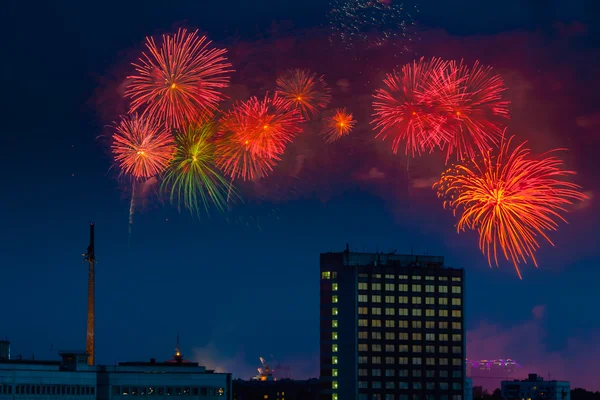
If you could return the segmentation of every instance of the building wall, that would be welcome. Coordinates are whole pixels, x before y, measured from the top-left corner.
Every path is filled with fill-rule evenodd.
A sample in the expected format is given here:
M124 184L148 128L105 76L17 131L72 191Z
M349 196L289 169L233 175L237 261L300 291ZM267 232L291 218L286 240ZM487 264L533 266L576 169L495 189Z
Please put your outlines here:
M570 400L570 383L565 381L543 381L540 377L536 380L514 381L502 381L501 385L502 395L502 399L513 400L511 399L519 400L523 399L528 400Z

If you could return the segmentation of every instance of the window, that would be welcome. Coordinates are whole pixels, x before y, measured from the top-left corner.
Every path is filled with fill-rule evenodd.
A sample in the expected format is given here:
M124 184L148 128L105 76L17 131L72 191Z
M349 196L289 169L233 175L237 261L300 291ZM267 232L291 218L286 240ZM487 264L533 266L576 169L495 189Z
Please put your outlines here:
M455 306L460 306L461 304L461 299L459 298L452 298L452 305Z
M421 292L421 285L417 284L413 284L412 287L412 291L415 292Z
M395 315L395 309L393 308L386 308L385 313L386 315L391 316Z
M338 283L332 283L332 291L338 291Z
M371 327L381 327L381 320L371 320Z
M457 382L454 382L452 386L452 389L455 390L461 390L462 388L462 384Z
M435 286L433 285L426 285L425 287L425 291L428 293L434 293L435 291Z
M366 307L358 307L358 314L361 315L368 315L368 308Z
M332 320L332 328L337 328L338 326L338 321L336 320Z
M331 272L327 271L325 271L321 273L321 279L326 280L331 279Z
M448 287L446 286L439 286L438 288L438 292L441 293L448 293Z
M429 317L435 317L435 310L431 309L427 309L426 312L426 316Z
M453 395L452 398L452 400L461 400L462 398L462 396L460 395Z
M395 276L392 274L386 274L385 277L385 279L393 279L391 280L395 279Z
M402 369L400 370L399 371L399 376L402 377L408 377L408 370L406 369Z
M358 326L361 327L367 327L368 325L368 320L366 319L359 319L358 322Z
M455 294L460 294L461 292L461 287L459 286L452 286L452 293Z
M452 341L462 341L462 335L460 334L453 334L452 337Z
M461 323L459 322L453 322L452 325L452 329L456 330L460 330L461 328Z
M412 348L412 352L415 353L421 353L422 351L422 346L420 345L413 345Z
M448 390L448 386L449 387L447 382L440 382L439 385L440 389L443 390Z
M338 338L338 334L337 332L333 332L332 335L332 340L337 340Z
M462 376L462 371L458 370L456 370L452 372L452 377L455 378L461 378ZM534 390L536 389L534 386Z
M433 276L427 276L426 275L425 280L430 280L430 281L435 279L435 277Z
M338 297L339 296L336 295L332 296L332 303L338 303Z
M332 352L337 352L338 350L338 346L337 344L333 344L332 347Z
M448 353L448 346L440 346L439 348L439 352L442 353Z
M418 328L418 329L422 328L422 322L420 321L412 321L412 327L414 328Z
M371 346L371 350L374 352L381 352L381 345L379 344L372 344Z
M413 333L412 336L412 340L420 340L418 341L422 340L422 334L420 333Z
M398 284L398 291L403 292L407 292L408 290L408 284Z
M372 361L371 359L372 364L381 364L381 357L372 357Z
M435 333L426 333L425 336L426 336L426 340L429 341L435 341Z
M373 274L373 277L376 279L381 279L381 274Z
M401 304L408 304L408 297L406 296L399 296L398 299L398 303Z
M385 327L387 328L391 328L395 327L395 321L393 320L386 320L385 323Z
M409 387L408 382L399 382L399 389L409 389Z
M385 290L388 291L394 291L394 286L396 286L392 283L386 283L385 286Z
M448 277L444 276L442 276L438 278L440 279L438 280L443 281L448 281Z
M404 332L400 332L399 334L398 332L398 340L408 340L408 333Z
M333 377L337 377L338 375L338 369L332 369L332 375Z
M438 304L441 305L448 305L448 299L446 298L439 298L438 300Z
M395 376L395 370L393 369L386 369L385 376L391 377ZM392 364L394 363L389 363Z
M332 364L337 365L338 363L338 358L337 356L333 356L332 359Z
M385 302L388 303L395 303L395 296L385 296Z
M439 316L442 317L447 317L448 315L448 310L439 310Z
M413 370L413 377L421 377L421 370Z
M461 277L452 277L452 281L456 282L460 282L461 281Z
M462 360L459 358L453 358L453 360L452 365L455 366L461 366L462 364Z
M440 358L439 361L439 365L448 365L448 358Z
M462 313L461 310L452 310L452 317L458 318L462 317Z
M393 332L386 332L385 335L386 340L395 340L395 333Z
M422 301L421 297L412 297L412 304L421 304L422 302Z
M411 278L414 280L421 280L421 276L416 275Z
M361 376L368 376L368 374L367 369L359 369L358 371L358 375Z
M386 381L386 389L394 389L395 387L395 382L388 381L387 383Z
M412 309L412 315L415 316L422 316L422 310L420 309Z
M371 301L374 303L381 303L381 296L379 295L372 295L371 297Z
M360 352L364 352L368 351L368 345L366 344L359 344L358 347L358 351Z
M380 332L371 332L371 338L375 340L381 340L382 338L382 333Z
M435 346L431 346L430 345L426 346L426 353L435 353Z
M336 308L332 308L332 315L338 315L338 309Z
M448 341L448 334L439 334L439 340L442 341Z
M395 350L395 345L393 344L386 344L385 347L385 351L388 352L394 352Z
M368 284L365 282L359 282L358 285L358 290L368 290Z
M401 328L408 328L408 321L406 320L400 320L402 321L398 321L398 327Z
M426 358L426 365L435 365L435 358Z
M404 365L408 364L408 357L399 357L398 360L398 364Z
M448 376L448 372L447 370L444 370L440 371L440 377L443 378L447 378Z
M371 314L374 315L381 315L381 308L377 307L375 307L371 309Z
M360 393L358 396L358 400L368 400L368 395L364 393Z
M373 369L372 372L372 376L381 376L381 369Z
M400 280L406 280L408 279L408 275L399 275L396 277Z
M413 382L413 389L422 389L422 385L421 382Z
M332 384L332 389L338 389L338 381L333 381Z
M406 308L399 308L398 311L398 315L401 316L408 316L408 309Z
M435 329L435 322L433 321L426 321L426 329Z
M360 295L359 293L358 300L360 302L368 302L368 296L366 295Z
M359 333L358 331L358 339L368 339L368 332L364 331L360 331Z
M398 348L399 352L408 352L408 347L409 349L408 345L399 345Z
M426 372L426 376L427 378L431 378L435 377L435 371L433 370L427 370Z
M434 305L435 303L435 298L431 297L426 297L425 300L425 304L430 305Z
M427 382L426 385L426 390L435 390L435 383L433 382Z
M372 283L371 286L371 290L375 290L380 291L381 289L381 284L379 283Z
M368 382L366 381L359 381L358 386L360 388L367 389L368 387Z
M439 329L448 329L448 322L439 322Z

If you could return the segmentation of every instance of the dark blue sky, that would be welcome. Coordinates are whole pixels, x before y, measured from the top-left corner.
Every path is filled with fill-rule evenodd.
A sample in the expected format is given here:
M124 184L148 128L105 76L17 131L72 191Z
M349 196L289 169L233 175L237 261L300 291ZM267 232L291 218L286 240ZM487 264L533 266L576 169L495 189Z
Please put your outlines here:
M561 226L554 248L544 243L539 254L540 269L524 266L524 280L520 282L509 264L491 270L478 250L474 235L454 233L452 214L444 211L432 192L420 189L414 179L390 181L395 185L371 184L360 178L337 184L339 172L298 175L300 195L248 197L227 216L198 221L152 199L136 217L131 248L127 242L128 197L109 169L111 161L99 135L106 133L103 110L98 110L98 86L125 78L128 63L145 36L163 33L181 25L200 28L218 42L229 43L234 35L249 44L267 32L273 21L291 21L300 30L324 24L325 0L229 2L196 1L164 2L90 2L58 1L34 6L24 2L10 2L3 27L5 61L1 62L4 176L0 201L0 337L9 336L17 354L51 357L51 348L84 348L87 268L81 261L87 242L87 223L97 223L97 361L102 363L170 356L177 331L181 332L184 353L212 366L232 369L245 378L262 355L292 366L298 376L316 375L318 368L318 253L341 250L348 241L354 249L413 251L445 255L449 265L466 268L468 275L467 325L480 342L473 344L479 358L512 357L529 366L548 365L547 360L584 364L591 361L588 353L599 350L600 317L596 282L600 279L599 218L594 199L569 217L570 224ZM519 111L515 94L515 120L535 124L532 144L541 150L559 146L569 146L568 165L579 170L581 182L592 195L598 190L598 107L591 90L578 92L587 86L598 32L590 22L598 10L593 1L509 1L488 3L475 0L449 1L436 0L420 2L422 29L445 34L423 34L428 46L442 36L474 57L498 56L500 67L514 74L506 80L520 83L531 100ZM503 62L492 38L521 35L538 47L525 47L523 59ZM538 336L528 338L541 347L534 354L520 347L520 336L533 322ZM366 173L386 170L391 154L362 163ZM332 158L355 153L351 145L326 150ZM572 38L568 27L575 21L588 28ZM414 167L429 178L431 173L423 161ZM546 312L535 318L531 310L538 305ZM520 69L541 72L520 78ZM547 142L539 133L547 128L552 133ZM336 61L324 60L323 69L330 70ZM558 85L548 90L547 79ZM442 39L432 47L446 47ZM555 365L557 375L567 370Z

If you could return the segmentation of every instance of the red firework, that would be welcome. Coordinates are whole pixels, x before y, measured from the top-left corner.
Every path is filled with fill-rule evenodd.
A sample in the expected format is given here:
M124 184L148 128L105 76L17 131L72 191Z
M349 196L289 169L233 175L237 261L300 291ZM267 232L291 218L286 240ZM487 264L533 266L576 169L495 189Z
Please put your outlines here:
M420 60L403 66L401 70L388 75L384 82L384 88L377 90L374 96L375 99L373 103L374 111L372 123L375 124L374 130L380 130L376 137L380 137L384 140L392 139L392 150L397 153L400 143L406 141L405 153L419 154L426 149L431 150L442 143L444 139L441 135L440 127L445 119L440 113L435 102L437 98L431 90L425 90L431 86L430 81L447 67L447 63L436 57L427 62L423 57Z
M316 73L312 73L308 70L296 69L285 71L277 80L277 94L292 106L298 108L304 117L307 119L325 109L331 100L331 90L324 80L323 76L318 77Z
M163 35L162 45L158 47L153 38L147 38L146 46L150 54L143 53L138 63L132 63L138 74L128 77L133 80L126 90L126 95L132 99L130 113L143 108L143 114L165 122L169 128L179 128L205 119L213 113L224 96L220 90L228 86L229 77L224 74L231 72L225 56L227 50L210 48L211 42L205 37L198 37L197 31L188 33L186 29L180 29L174 36Z
M339 139L344 136L348 135L354 127L356 123L351 113L347 113L345 109L337 109L334 116L326 119L325 124L325 129L323 133L326 143L331 143Z
M173 138L162 124L137 115L124 117L116 129L113 138L112 151L114 155L115 161L123 173L139 179L152 177L164 171L170 162L175 150Z
M292 141L296 135L302 132L300 125L303 121L302 117L296 109L286 107L286 102L276 95L271 96L267 94L262 101L256 97L252 97L248 101L236 104L231 111L224 116L222 124L222 130L231 132L238 142L245 144L250 153L259 157L276 158L283 154L288 143Z
M446 68L435 73L435 78L428 81L427 93L430 97L435 98L438 105L439 112L446 116L441 127L442 136L447 143L447 160L454 152L459 160L474 157L480 151L486 151L499 145L505 126L505 121L509 116L509 102L503 99L503 93L506 89L500 76L492 74L492 67L481 66L477 61L471 70L461 62L450 62Z

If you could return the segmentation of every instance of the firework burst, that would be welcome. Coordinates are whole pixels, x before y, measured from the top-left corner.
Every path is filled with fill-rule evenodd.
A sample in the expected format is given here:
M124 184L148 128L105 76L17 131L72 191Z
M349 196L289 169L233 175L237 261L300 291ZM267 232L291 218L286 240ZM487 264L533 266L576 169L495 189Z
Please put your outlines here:
M231 111L222 118L222 129L232 132L233 136L247 147L250 153L258 157L276 158L283 154L287 145L302 131L301 124L303 120L297 109L286 107L287 103L276 95L271 96L267 94L262 101L256 97L252 97L248 101L236 104Z
M174 35L163 35L162 42L159 48L153 38L147 38L146 46L150 54L143 53L138 63L132 63L138 74L128 77L133 80L126 90L126 95L132 99L130 113L143 108L143 115L149 115L166 123L169 128L179 128L205 119L213 113L224 96L220 90L228 86L229 78L226 74L230 72L231 64L227 63L225 58L226 50L210 48L211 42L205 37L199 37L197 31L188 33L185 29L181 29Z
M175 134L176 150L172 161L165 174L161 187L164 191L169 193L171 202L177 203L178 208L185 207L193 213L198 215L202 207L208 214L211 206L215 206L220 212L227 209L227 200L231 195L232 190L235 191L221 174L215 165L215 145L213 141L215 133L215 127L213 123L193 124L184 131Z
M453 62L447 63L447 67L434 72L434 78L427 82L427 97L433 98L437 104L438 111L445 116L444 122L440 128L441 136L445 138L447 149L447 160L454 152L459 160L466 158L472 158L480 151L487 151L500 143L506 120L509 116L509 102L503 99L503 93L506 89L500 76L492 74L492 68L480 65L477 61L471 69L461 63Z
M559 180L559 178L575 174L561 169L563 162L549 152L537 158L530 158L530 150L524 147L525 142L510 151L512 138L507 141L501 140L498 157L492 156L490 152L483 152L483 162L471 161L470 166L460 164L446 171L434 186L438 191L439 196L446 199L445 204L461 215L457 225L457 231L476 230L479 235L479 246L491 267L493 259L498 266L498 252L502 251L506 259L512 262L520 278L519 264L531 259L537 268L535 253L539 246L539 238L543 238L553 245L546 232L556 230L560 221L567 222L561 214L567 211L566 207L576 200L583 200L587 198L576 184Z
M326 143L332 143L337 140L344 136L348 135L352 130L356 124L356 122L353 117L352 113L347 113L345 108L343 109L338 109L335 111L335 115L325 120L325 128L323 133Z
M327 107L331 100L331 90L325 82L323 77L309 71L300 69L295 69L284 72L277 80L277 95L292 106L298 108L304 117L308 119Z
M148 178L162 173L166 168L175 150L172 137L166 130L163 125L152 120L135 114L131 116L125 116L117 126L113 138L112 150L115 162L124 174L129 175L136 179Z
M427 87L431 86L431 81L447 66L447 62L434 58L428 61L422 58L420 60L404 65L401 70L388 75L384 82L384 88L376 90L373 103L374 111L372 123L379 133L375 136L383 140L392 139L392 149L396 154L401 142L406 141L405 153L418 154L425 150L430 150L444 142L440 129L445 119L440 113L436 103L437 96Z

